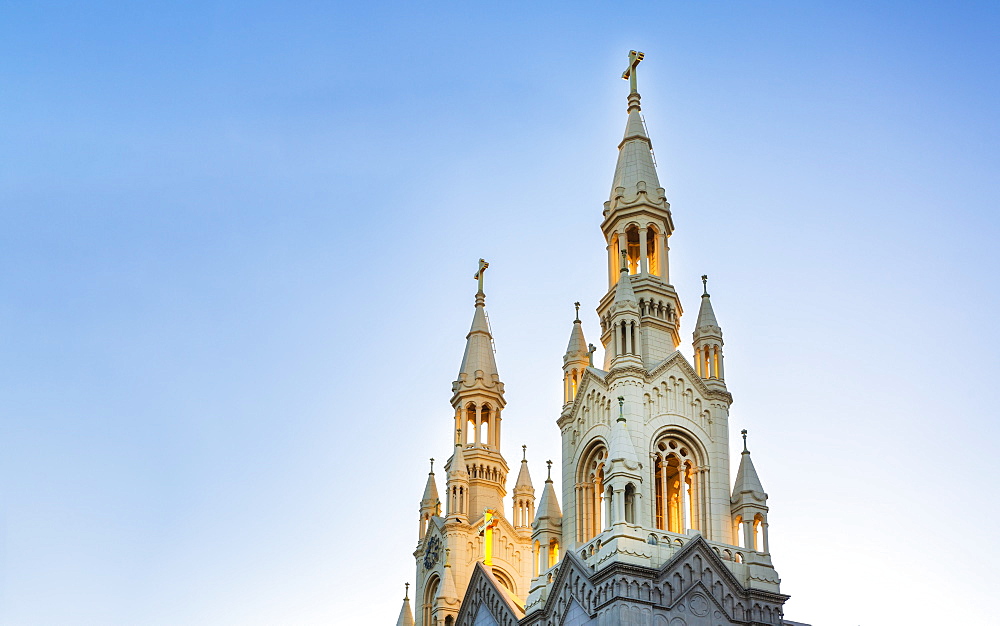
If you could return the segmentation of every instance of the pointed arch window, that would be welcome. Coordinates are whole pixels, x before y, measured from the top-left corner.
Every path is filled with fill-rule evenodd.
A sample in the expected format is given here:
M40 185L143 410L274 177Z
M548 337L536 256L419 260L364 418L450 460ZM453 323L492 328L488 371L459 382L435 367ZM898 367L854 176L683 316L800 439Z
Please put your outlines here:
M576 494L577 512L577 533L579 543L584 543L597 535L603 528L605 502L604 493L604 468L607 455L607 451L603 443L596 443L583 456L577 470Z

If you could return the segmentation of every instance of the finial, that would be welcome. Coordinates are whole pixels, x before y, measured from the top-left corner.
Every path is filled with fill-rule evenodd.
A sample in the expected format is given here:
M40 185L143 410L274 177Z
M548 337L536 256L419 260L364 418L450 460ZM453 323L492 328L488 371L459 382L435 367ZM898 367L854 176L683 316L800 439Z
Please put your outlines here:
M483 286L485 270L489 267L489 263L484 260L485 259L479 258L479 266L474 278L478 280L478 290L477 294L484 294L484 288Z
M708 275L702 275L701 277L703 284L703 288L704 290L703 295L709 295L707 291L707 285Z
M744 444L744 448L743 452L747 453L749 452L747 448L747 436L748 432L747 429L743 429L741 432L743 439Z
M551 482L551 472L552 462L553 461L549 460L545 463L547 463L547 470L548 472L546 482Z
M408 595L408 591L410 584L409 582L406 582L405 585L406 590L405 593L404 601L408 601L409 600Z
M430 458L430 474L431 474L435 473L433 471L434 458Z
M579 310L581 305L578 301L574 303L574 304L576 312L575 322L580 322L579 314Z
M623 405L625 400L624 396L620 396L616 399L618 399L620 409L620 413L619 417L616 421L625 422L626 420L623 414Z
M630 94L637 94L636 70L638 64L644 59L644 53L631 50L629 53L629 65L622 75L622 79L630 81Z
M523 457L522 461L525 462L526 462L526 450L527 446L526 445L522 445Z
M628 272L627 251L622 249L621 254L622 261L620 271L623 272Z
M589 366L593 367L594 365L593 355L596 350L596 347L593 343L588 344L588 348Z
M446 548L445 550L446 554L446 557L444 566L446 567L450 567L450 548Z

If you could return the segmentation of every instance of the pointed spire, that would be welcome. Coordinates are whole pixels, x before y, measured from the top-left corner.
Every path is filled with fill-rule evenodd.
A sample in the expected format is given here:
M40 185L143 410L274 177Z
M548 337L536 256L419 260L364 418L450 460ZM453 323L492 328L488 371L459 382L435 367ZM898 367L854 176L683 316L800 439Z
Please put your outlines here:
M450 549L446 549L446 555L441 588L438 594L437 598L442 599L449 604L453 604L459 601L459 597L457 593L453 570L452 571L450 560Z
M461 433L461 429L458 430L459 438L459 442L456 442L453 456L448 469L448 475L449 479L454 478L468 478L469 476L467 469L467 465L464 456L464 446L461 442L462 437Z
M694 333L696 339L703 334L721 335L721 329L717 321L711 302L710 296L707 290L707 275L703 275L702 279L704 287L704 292L701 297L701 304Z
M467 343L459 373L459 379L464 373L466 377L467 384L472 384L476 379L476 371L482 371L484 379L488 385L492 385L494 378L498 376L493 347L493 341L485 309L485 294L483 290L483 278L485 271L489 264L480 258L480 269L474 276L479 282L479 289L476 294L474 318L469 332L467 336Z
M744 449L741 454L741 459L734 486L732 496L734 500L738 499L742 494L753 494L756 500L766 500L766 495L751 459L749 450L747 449L746 440L747 430L742 431L744 442Z
M434 458L430 459L431 468L429 472L422 499L422 504L432 504L439 500L433 468Z
M564 363L576 360L583 360L588 359L588 349L582 328L582 323L579 317L579 302L575 303L577 314L572 326L571 334L564 357Z
M548 474L539 503L536 516L535 524L536 530L541 522L550 522L561 521L562 516L551 474L552 461L547 461L548 469Z
M528 463L526 459L526 445L522 445L522 449L524 454L514 488L514 492L517 493L521 491L529 491L533 493L533 486L531 481L528 467Z
M408 593L409 583L406 583L406 594L395 626L414 626L414 617L409 602Z
M627 421L623 413L624 397L618 396L620 414L612 428L612 432L609 444L609 460L612 465L611 471L617 470L619 462L623 464L625 469L636 471L639 467L639 461L630 435L627 428Z
M628 119L623 140L619 145L619 156L612 185L611 200L615 198L617 188L622 187L631 195L635 193L639 182L645 182L645 189L651 191L660 187L651 151L653 146L647 134L641 115L640 96L636 89L635 68L642 59L642 53L630 51L630 67L622 77L631 80L630 91L628 98Z
M620 304L631 303L637 307L637 299L634 292L628 272L627 258L623 251L619 279L616 286L615 299L616 306Z

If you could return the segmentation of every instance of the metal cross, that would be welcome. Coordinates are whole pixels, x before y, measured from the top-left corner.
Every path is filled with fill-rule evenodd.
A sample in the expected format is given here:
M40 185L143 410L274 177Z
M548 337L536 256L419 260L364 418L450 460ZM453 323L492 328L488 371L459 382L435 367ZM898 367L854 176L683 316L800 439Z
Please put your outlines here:
M707 289L707 285L708 275L702 275L701 278L703 282L704 291L704 295L708 295Z
M747 437L748 431L744 428L741 432L743 438L744 446L744 452L748 452L747 445Z
M576 317L575 321L580 321L579 318L579 311L581 304L580 302L575 302L574 304L576 311Z
M637 93L636 72L637 65L644 59L644 53L631 50L629 54L629 65L622 75L622 79L629 80L630 82L630 93Z
M485 271L489 266L488 262L481 258L479 261L479 267L475 275L474 274L474 279L478 279L478 290L481 294L483 291L483 279Z

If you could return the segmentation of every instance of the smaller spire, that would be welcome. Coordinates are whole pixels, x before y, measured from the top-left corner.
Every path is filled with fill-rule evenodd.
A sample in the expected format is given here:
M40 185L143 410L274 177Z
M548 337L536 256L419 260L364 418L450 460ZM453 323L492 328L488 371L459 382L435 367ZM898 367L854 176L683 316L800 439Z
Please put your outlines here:
M551 472L552 460L547 461L548 470L548 474L538 508L534 525L536 530L543 526L561 525L562 514L555 491L553 481L551 477Z
M514 493L528 492L530 491L533 495L533 486L530 477L526 455L526 445L522 445L523 457L515 484L514 489Z
M624 396L619 396L620 415L613 426L609 446L609 452L608 459L611 464L611 472L621 470L636 471L640 465L632 440L627 428L627 421L623 414ZM619 467L619 462L625 467Z
M734 501L738 500L742 494L754 493L756 499L762 501L766 500L766 495L752 461L751 456L746 444L747 430L741 431L744 441L744 448L741 454L741 459L736 478L732 495Z
M414 626L414 620L409 601L408 593L409 583L405 583L406 589L404 600L395 626Z
M437 598L445 600L447 604L456 604L460 599L457 593L456 587L450 561L450 549L445 549L446 553L443 576L443 582Z
M627 256L624 250L622 253L622 261L619 279L616 287L615 300L615 304L626 303L633 303L637 307L637 301L628 272Z
M456 443L454 453L450 465L448 473L449 479L455 477L468 478L468 473L464 456L464 446L461 442L461 429L458 429L459 439Z
M438 501L438 492L436 486L435 473L434 475L433 467L434 459L431 457L430 462L431 468L429 472L422 499L422 505L432 505Z

